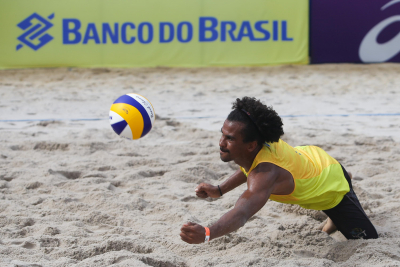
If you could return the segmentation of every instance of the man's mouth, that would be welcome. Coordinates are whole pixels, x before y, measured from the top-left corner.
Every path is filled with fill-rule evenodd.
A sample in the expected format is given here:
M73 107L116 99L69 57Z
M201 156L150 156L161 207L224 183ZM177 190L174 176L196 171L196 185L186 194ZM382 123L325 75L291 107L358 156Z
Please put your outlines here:
M230 151L225 149L224 149L220 147L220 152L227 153Z

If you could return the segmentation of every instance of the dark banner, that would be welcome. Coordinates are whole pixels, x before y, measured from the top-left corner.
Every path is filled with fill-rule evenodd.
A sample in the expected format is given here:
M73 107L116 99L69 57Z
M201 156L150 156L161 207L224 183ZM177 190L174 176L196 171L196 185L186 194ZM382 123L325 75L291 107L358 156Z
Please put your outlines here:
M310 51L311 63L365 63L388 62L400 62L400 0L311 0L310 25Z

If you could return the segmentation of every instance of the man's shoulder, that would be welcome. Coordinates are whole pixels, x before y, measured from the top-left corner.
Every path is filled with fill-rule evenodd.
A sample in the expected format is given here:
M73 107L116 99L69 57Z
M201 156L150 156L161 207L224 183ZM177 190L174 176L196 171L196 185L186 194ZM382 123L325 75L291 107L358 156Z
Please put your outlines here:
M255 176L264 175L268 177L272 177L278 174L279 170L279 167L276 165L270 162L260 162L253 170L249 175L249 177L251 176Z
M262 171L270 171L274 169L277 165L273 164L275 163L267 162L261 162L253 169L259 171L259 172Z

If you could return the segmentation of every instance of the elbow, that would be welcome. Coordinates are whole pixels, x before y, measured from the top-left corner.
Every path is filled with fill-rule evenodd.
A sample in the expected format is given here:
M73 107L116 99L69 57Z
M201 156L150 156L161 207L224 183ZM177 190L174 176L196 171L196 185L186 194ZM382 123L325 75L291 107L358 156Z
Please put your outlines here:
M242 217L239 221L240 226L238 227L240 228L244 226L248 220L246 217Z
M239 227L240 228L244 226L247 222L250 217L249 218L248 214L244 213L242 213L238 219Z

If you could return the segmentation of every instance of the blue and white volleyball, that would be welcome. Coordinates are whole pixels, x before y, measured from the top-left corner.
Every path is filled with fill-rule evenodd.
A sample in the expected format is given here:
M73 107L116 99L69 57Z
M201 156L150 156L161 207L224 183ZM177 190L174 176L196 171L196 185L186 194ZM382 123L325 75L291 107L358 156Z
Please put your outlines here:
M145 136L151 130L155 120L155 114L154 109L152 105L149 100L142 96L137 94L127 94L118 98L112 105L110 109L109 116L109 121L113 129L116 133L122 137L129 139L138 139Z

